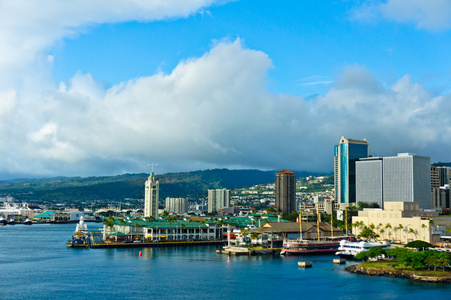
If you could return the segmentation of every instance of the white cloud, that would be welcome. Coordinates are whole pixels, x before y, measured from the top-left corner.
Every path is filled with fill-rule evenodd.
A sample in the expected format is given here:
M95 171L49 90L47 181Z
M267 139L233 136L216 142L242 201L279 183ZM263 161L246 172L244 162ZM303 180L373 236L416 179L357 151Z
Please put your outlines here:
M380 18L384 18L398 22L405 23L413 23L417 25L417 27L429 30L439 30L451 28L451 2L448 0L390 0L382 2L366 2L352 12L354 18L363 21L373 21Z
M56 83L51 80L52 58L47 56L46 50L58 40L93 23L125 21L130 19L145 20L187 15L209 5L212 1L184 1L169 1L129 2L129 6L86 2L79 7L90 7L88 14L81 14L78 6L66 11L59 2L42 2L41 14L35 14L37 4L32 1L27 11L22 8L25 2L16 1L3 4L0 10L0 124L0 173L48 175L94 175L144 171L148 161L158 162L160 171L172 171L218 167L243 167L256 168L330 171L332 167L332 148L342 135L353 138L369 138L372 153L380 155L393 155L397 152L415 152L422 155L430 155L436 160L449 161L451 122L450 117L451 95L436 96L406 75L390 87L386 87L364 67L357 65L347 67L337 79L332 81L330 89L325 95L306 101L301 97L273 94L267 90L265 78L273 63L265 53L244 47L241 40L217 42L209 51L200 57L183 60L168 74L160 73L127 81L107 89L90 74L76 73L67 83ZM22 23L11 17L21 11L31 22Z

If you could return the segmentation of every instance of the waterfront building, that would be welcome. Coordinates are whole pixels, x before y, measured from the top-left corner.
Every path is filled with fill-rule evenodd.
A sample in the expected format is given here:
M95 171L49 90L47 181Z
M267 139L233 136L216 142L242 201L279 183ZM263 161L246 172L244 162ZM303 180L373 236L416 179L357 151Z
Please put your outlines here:
M348 204L356 202L356 190L355 186L356 182L356 174L355 165L357 160L361 158L365 158L369 157L368 147L369 145L366 137L362 140L347 139L343 136L342 136L338 145L335 145L334 150L334 176L335 198L338 203L344 203Z
M296 173L286 170L284 170L275 174L275 202L276 210L281 212L282 216L292 212L292 211L296 211Z
M153 172L152 172L145 183L145 191L144 216L147 217L152 217L157 218L158 216L159 190L159 181L157 181Z
M228 189L223 188L223 189L208 190L208 211L209 213L216 212L221 208L229 207L230 205L230 190Z
M165 210L169 213L182 214L187 213L188 211L188 200L185 198L171 198L167 197L166 200Z
M379 240L393 240L397 243L406 243L413 240L422 240L434 244L441 243L450 238L446 229L451 226L451 217L443 216L439 216L437 211L420 209L420 204L416 202L386 202L383 209L366 209L358 212L358 216L352 216L352 222L356 225L360 223L360 225L352 227L352 233L358 236L365 226L370 227L374 226L374 231L380 236Z
M431 198L431 193L430 158L407 153L400 153L396 156L388 157L381 157L361 158L356 163L356 201L370 203L374 202L378 203L380 207L384 207L387 202L418 202L421 209L428 209L432 207Z

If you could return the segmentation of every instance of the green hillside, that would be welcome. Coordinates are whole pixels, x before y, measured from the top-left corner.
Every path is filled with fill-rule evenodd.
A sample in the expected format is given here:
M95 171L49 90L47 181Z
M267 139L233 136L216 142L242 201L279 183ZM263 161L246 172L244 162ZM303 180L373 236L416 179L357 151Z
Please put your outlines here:
M91 177L82 178L78 177L62 177L39 179L19 179L0 181L0 195L12 195L19 200L41 200L52 201L57 200L61 201L78 200L98 200L103 199L120 201L127 198L144 199L144 184L149 174L127 174L115 176ZM180 173L172 173L156 175L160 183L160 200L169 197L180 197L193 196L206 193L207 189L216 188L227 188L232 189L261 184L274 182L275 171L215 169ZM318 174L303 172L297 172L298 177Z

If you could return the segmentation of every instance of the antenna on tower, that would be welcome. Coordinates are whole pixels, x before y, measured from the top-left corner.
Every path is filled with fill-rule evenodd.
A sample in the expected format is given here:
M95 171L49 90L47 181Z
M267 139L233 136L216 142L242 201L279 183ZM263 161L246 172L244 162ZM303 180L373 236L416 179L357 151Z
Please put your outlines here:
M151 166L152 168L152 175L154 172L154 166L158 166L158 163L151 162L153 163L147 163L147 169L148 171L148 167Z

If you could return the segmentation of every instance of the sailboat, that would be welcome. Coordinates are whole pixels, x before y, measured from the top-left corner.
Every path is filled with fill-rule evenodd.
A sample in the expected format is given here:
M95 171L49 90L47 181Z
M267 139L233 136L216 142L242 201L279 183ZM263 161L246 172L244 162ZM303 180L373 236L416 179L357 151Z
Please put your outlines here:
M335 253L340 245L340 241L350 239L346 236L340 237L333 237L333 222L331 218L331 229L332 237L327 237L322 240L320 238L320 218L319 213L317 208L317 240L307 240L303 239L302 226L301 209L299 213L300 233L300 237L294 240L292 239L284 239L282 248L281 255L295 255L312 254ZM333 214L333 206L332 208L332 216Z

